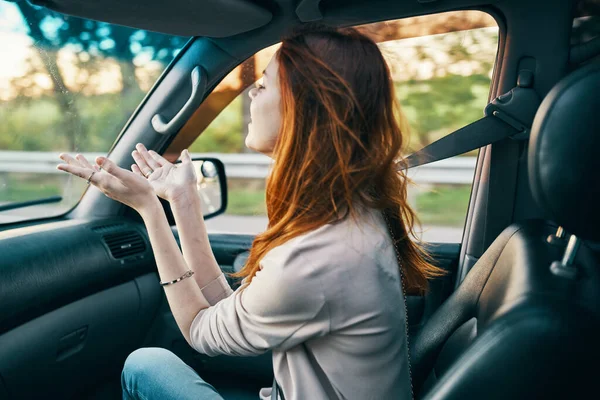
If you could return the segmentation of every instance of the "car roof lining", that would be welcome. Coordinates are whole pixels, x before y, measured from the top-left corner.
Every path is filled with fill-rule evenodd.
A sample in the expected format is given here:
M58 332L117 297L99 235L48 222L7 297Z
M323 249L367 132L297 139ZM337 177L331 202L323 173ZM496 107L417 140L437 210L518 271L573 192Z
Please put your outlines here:
M262 27L274 25L279 27L286 28L306 22L317 21L337 26L344 26L372 22L380 20L422 15L472 7L481 7L496 3L501 0L454 0L419 2L421 1L366 0L205 0L191 3L186 0L170 0L167 7L162 0L101 0L27 0L33 4L50 9L64 14L141 29L181 36L202 36L214 38L233 38L237 35L252 31L260 31Z
M64 14L141 29L181 36L199 36L222 37L231 36L252 30L268 24L274 15L258 1L244 0L204 0L191 3L187 0L171 0L167 3L161 0L104 0L100 1L90 0L29 0L32 4L45 7Z

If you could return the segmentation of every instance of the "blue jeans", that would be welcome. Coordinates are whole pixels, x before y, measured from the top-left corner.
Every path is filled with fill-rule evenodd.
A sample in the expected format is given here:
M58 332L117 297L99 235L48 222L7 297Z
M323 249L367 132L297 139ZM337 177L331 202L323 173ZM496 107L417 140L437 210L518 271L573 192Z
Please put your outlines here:
M189 400L224 400L210 384L202 380L196 372L171 351L161 348L152 347L137 349L129 355L125 362L121 377L121 383L123 391L123 400L150 400L155 399L168 400L172 399Z

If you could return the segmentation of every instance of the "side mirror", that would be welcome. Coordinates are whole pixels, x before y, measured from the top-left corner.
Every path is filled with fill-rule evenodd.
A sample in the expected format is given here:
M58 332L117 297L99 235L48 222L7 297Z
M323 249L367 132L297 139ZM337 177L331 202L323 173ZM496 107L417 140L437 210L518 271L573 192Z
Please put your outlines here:
M225 212L227 205L227 184L224 165L219 159L213 158L194 158L192 161L198 178L197 183L197 187L202 203L203 217L206 219L214 217Z
M200 196L204 220L220 215L225 212L227 205L227 184L224 165L221 160L214 158L202 157L192 159L197 178L197 189ZM167 218L171 226L175 224L173 216L167 202L161 199L167 213ZM181 162L179 159L176 164Z

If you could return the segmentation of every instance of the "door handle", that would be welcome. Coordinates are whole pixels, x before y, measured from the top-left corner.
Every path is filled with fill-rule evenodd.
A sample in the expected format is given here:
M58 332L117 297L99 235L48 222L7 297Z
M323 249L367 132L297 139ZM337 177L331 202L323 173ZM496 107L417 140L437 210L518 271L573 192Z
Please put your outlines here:
M207 75L204 69L200 66L196 66L191 73L192 90L190 98L186 102L176 115L172 118L170 122L166 122L162 115L156 114L152 117L151 122L152 126L157 133L170 135L176 132L174 131L181 127L187 118L189 118L194 111L199 105L205 91L207 83Z
M59 340L57 353L57 357L56 362L61 361L69 357L78 352L83 348L83 344L87 335L88 326L84 326L71 333L64 336Z

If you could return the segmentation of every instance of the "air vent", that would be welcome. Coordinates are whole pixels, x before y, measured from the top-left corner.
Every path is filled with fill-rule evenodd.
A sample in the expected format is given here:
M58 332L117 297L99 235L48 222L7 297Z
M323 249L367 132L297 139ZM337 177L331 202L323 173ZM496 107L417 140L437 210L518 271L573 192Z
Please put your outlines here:
M141 235L135 231L128 231L124 232L121 232L103 235L103 238L110 250L112 256L116 259L121 259L133 255L145 252L146 248L146 244Z
M108 224L95 226L90 229L93 231L99 233L105 233L116 230L114 229L120 227L121 227L125 224L119 223L115 223L111 224Z

